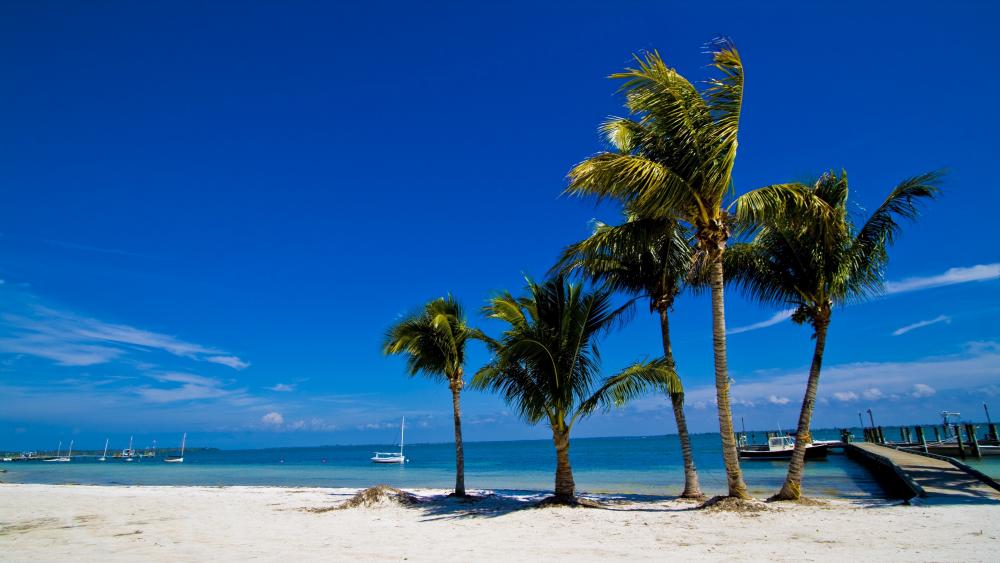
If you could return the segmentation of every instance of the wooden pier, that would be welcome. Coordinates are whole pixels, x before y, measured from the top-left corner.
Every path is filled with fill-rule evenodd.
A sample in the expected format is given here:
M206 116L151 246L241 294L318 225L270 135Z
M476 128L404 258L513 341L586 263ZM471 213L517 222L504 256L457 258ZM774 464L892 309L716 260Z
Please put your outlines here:
M873 443L862 442L845 444L845 451L853 458L868 466L891 494L911 501L919 497L923 503L1000 503L1000 483L964 464L946 457L909 452Z

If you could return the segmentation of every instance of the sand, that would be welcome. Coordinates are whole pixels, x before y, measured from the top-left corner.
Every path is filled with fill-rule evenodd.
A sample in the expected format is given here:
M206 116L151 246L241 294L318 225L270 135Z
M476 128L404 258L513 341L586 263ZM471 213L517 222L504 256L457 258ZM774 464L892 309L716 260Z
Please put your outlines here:
M5 561L118 560L184 561L289 560L361 561L704 560L798 561L807 560L893 561L997 561L1000 555L1000 506L989 504L907 506L888 501L827 501L821 506L784 504L759 513L738 514L695 510L690 502L661 499L632 499L609 503L603 508L529 508L531 499L493 496L470 504L442 497L444 491L409 490L426 501L414 506L382 506L330 511L356 491L341 489L257 487L154 487L0 484L0 555Z

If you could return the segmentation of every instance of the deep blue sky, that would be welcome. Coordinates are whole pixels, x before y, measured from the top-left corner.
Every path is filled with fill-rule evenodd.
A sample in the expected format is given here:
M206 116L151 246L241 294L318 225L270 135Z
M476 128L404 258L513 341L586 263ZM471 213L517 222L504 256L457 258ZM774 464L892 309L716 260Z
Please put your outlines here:
M816 425L847 425L869 406L882 423L932 421L943 408L978 417L983 401L994 401L1000 419L1000 255L995 247L999 116L990 106L1000 83L993 29L999 14L995 3L611 3L428 4L373 2L339 6L322 2L186 3L8 1L0 10L0 449L45 448L70 437L95 448L104 438L173 441L186 430L193 445L242 446L392 441L399 415L411 417L413 442L450 439L450 402L446 387L404 377L401 360L380 357L381 334L398 315L450 290L466 304L472 318L492 291L521 288L524 275L542 277L562 246L586 235L590 219L616 220L616 209L560 196L569 167L602 147L595 127L607 116L623 112L608 74L629 65L630 53L654 48L692 80L708 77L703 44L720 33L733 37L742 53L748 79L735 179L738 191L845 168L859 209L873 208L895 183L912 174L947 167L944 194L894 247L889 280L919 279L879 301L838 311L831 332ZM812 346L808 329L785 322L730 336L736 414L753 427L793 426ZM687 386L693 430L714 430L708 300L684 297L674 311L675 350ZM649 434L674 432L666 403L651 397L626 410L588 419L579 435ZM545 436L515 420L497 399L471 391L464 395L467 440ZM658 352L657 324L641 310L633 324L604 342L606 372ZM730 328L748 327L776 315L730 294L726 304ZM484 362L483 350L470 352L470 372Z

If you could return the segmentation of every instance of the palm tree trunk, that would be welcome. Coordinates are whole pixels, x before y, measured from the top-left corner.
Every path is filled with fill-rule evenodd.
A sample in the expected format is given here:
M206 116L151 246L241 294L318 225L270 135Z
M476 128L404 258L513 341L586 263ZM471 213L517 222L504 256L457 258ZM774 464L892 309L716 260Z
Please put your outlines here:
M726 353L726 335L724 305L724 278L721 247L718 252L713 252L710 282L713 313L713 343L719 426L727 477L728 491L729 496L739 498L750 498L743 480L732 422L732 417L729 396L729 380ZM724 242L719 245L724 248Z
M454 495L462 497L466 496L464 477L464 456L461 423L460 396L462 385L461 379L450 384L452 393L456 458L456 481Z
M575 485L569 458L569 432L565 430L561 430L553 429L553 438L556 450L557 458L557 462L555 480L555 501L570 503L575 500Z
M672 405L684 462L685 482L684 489L681 495L682 498L701 498L703 495L700 488L697 472L694 461L690 439L686 423L686 419L683 407L684 393L671 393L670 397ZM661 325L661 333L664 352L664 357L671 366L675 368L670 335L668 311L666 306L659 306L659 310Z
M798 500L801 495L801 483L803 477L808 434L817 394L822 361L825 349L825 342L830 320L828 314L816 320L816 341L812 363L805 393L801 408L796 435L796 443L788 469L786 479L780 491L771 500Z

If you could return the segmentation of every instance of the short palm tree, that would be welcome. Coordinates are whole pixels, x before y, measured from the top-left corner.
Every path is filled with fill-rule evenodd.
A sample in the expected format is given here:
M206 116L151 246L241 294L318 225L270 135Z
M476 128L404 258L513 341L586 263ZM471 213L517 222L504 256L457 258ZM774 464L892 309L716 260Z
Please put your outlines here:
M566 248L554 270L565 273L580 271L593 282L603 283L606 287L638 297L648 298L650 311L659 315L664 360L670 367L675 367L670 335L669 313L678 294L685 285L691 267L692 249L686 232L673 219L647 219L627 215L625 223L615 226L598 223L591 236ZM680 383L669 393L684 461L685 483L681 496L685 498L698 498L702 497L684 411L684 392Z
M914 219L918 216L917 202L936 195L938 173L929 173L905 180L892 190L886 199L858 229L848 213L848 182L846 172L838 175L831 172L822 176L813 186L801 186L820 202L813 209L827 208L832 212L816 213L795 205L761 212L743 198L737 199L738 215L757 224L752 242L733 245L726 251L725 264L729 282L743 290L746 295L760 303L794 307L793 322L810 324L814 331L815 347L797 428L795 447L784 485L773 499L792 500L800 498L806 445L809 440L809 427L815 403L828 330L833 308L878 294L883 290L884 268L888 260L888 249L900 232L899 218ZM744 197L754 197L753 191Z
M658 219L678 219L692 227L711 292L716 389L719 424L729 495L740 498L749 498L739 464L729 397L730 382L727 365L722 257L729 235L729 218L723 208L723 201L731 190L743 93L744 73L739 52L729 40L721 39L712 44L712 65L722 75L709 81L708 88L701 92L672 68L655 52L636 57L637 67L610 76L624 81L620 89L626 93L626 106L633 118L611 118L601 128L616 150L597 154L570 170L567 193L619 199L637 216Z
M452 394L456 459L456 479L454 495L465 496L464 469L464 458L461 423L460 395L464 385L465 348L469 339L477 338L479 331L468 325L461 306L451 295L428 302L423 310L404 318L391 327L386 334L383 351L386 355L402 354L406 356L407 371L412 376L419 374L447 381Z
M602 405L620 404L652 388L672 389L679 384L672 368L661 360L639 363L599 382L600 357L596 340L619 322L626 308L614 308L611 301L612 293L606 289L587 291L580 285L566 283L563 276L559 275L542 284L529 282L527 297L514 297L508 293L493 298L485 308L485 314L508 324L500 339L489 342L494 355L490 362L478 371L472 382L473 387L498 392L528 423L548 422L556 451L555 503L576 503L574 481L569 456L570 434L574 424Z

